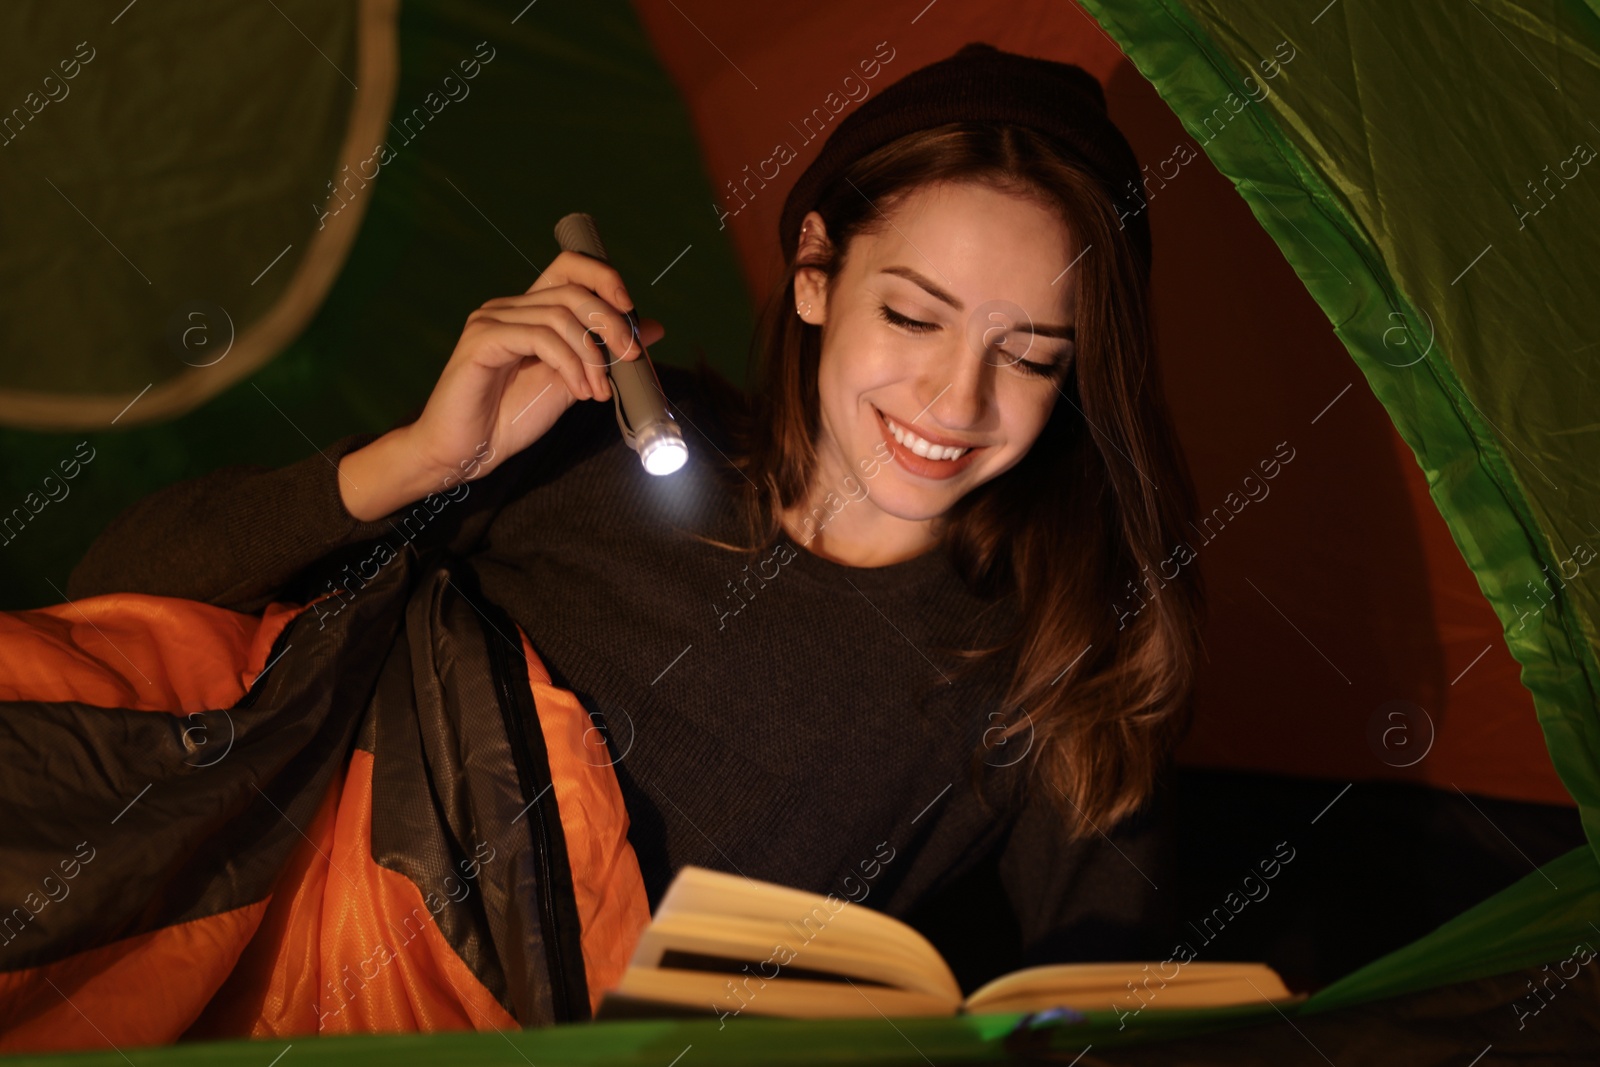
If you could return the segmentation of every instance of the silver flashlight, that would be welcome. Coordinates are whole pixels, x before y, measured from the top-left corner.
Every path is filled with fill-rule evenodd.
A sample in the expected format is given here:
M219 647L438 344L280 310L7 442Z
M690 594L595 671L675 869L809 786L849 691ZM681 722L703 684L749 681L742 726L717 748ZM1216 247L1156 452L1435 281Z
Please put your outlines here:
M680 428L666 401L652 363L643 348L638 318L634 310L624 312L633 332L632 343L640 346L640 356L634 360L612 359L606 371L612 383L617 420L625 441L637 452L646 471L655 475L671 474L683 466L687 459L687 448ZM587 213L575 212L565 216L555 225L555 236L562 250L574 251L608 263L594 220ZM603 341L598 343L610 358L610 353Z

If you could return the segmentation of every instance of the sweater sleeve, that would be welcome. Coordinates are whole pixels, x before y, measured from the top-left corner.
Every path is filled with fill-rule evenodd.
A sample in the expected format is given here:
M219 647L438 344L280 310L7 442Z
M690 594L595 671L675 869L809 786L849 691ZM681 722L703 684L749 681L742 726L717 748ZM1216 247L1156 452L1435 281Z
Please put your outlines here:
M1177 918L1173 833L1168 784L1164 780L1145 807L1104 832L1094 830L1077 842L1068 842L1065 825L1040 786L1027 801L1014 824L999 861L999 875L1020 928L1024 967L1049 963L1163 958L1172 947Z
M280 468L238 464L165 487L127 506L98 536L69 576L66 593L72 600L111 592L133 592L187 598L246 612L259 611L307 567L334 550L382 535L390 529L387 518L360 521L346 510L339 489L338 460L382 435L362 433L349 435L299 461Z

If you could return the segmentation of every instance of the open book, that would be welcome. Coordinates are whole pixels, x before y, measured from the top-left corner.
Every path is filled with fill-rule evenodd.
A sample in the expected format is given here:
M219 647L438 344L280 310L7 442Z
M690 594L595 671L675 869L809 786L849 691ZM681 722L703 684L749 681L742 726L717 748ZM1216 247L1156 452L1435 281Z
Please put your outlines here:
M999 977L964 998L952 971L931 943L909 925L859 904L689 865L676 876L639 941L621 983L606 992L596 1019L714 1014L721 1018L741 1014L812 1018L866 1016L932 1016L971 1013L1039 1011L1053 1007L1119 1012L1295 1001L1277 974L1264 964L1182 961L1061 964L1031 967Z

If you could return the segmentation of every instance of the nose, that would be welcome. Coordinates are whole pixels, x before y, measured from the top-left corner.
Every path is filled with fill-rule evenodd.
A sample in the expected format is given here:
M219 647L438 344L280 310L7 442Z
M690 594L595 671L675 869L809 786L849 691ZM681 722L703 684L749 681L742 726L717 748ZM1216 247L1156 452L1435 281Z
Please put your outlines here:
M993 365L989 353L976 351L963 340L952 348L941 363L942 373L934 375L932 386L936 396L928 408L928 413L935 423L953 433L969 432L983 421L993 386Z

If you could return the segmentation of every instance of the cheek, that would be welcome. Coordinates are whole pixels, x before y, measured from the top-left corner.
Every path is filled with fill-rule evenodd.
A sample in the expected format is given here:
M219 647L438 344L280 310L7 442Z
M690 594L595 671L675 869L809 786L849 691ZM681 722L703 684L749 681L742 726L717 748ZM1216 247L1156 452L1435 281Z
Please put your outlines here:
M871 414L866 403L875 396L881 399L881 391L906 376L907 357L877 333L852 322L846 322L825 338L818 371L819 394L824 405L834 405L840 415L854 408Z
M1002 425L1006 427L1008 451L1014 450L1018 456L1026 453L1043 430L1052 414L1056 402L1060 401L1059 394L1046 382L1021 382L1018 388L1003 391L1000 397Z
M865 388L885 377L895 366L906 362L904 355L898 352L892 342L867 323L852 320L841 324L830 340L836 376L842 381Z
M858 351L850 347L846 336L836 334L826 338L817 371L817 384L821 434L832 439L847 453L858 449L872 428L865 424L872 413L866 402L871 390L870 382L863 377L863 362Z

